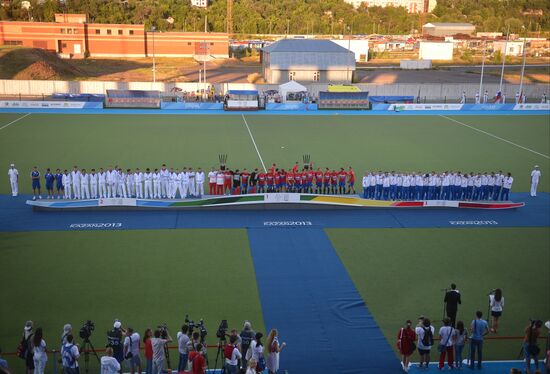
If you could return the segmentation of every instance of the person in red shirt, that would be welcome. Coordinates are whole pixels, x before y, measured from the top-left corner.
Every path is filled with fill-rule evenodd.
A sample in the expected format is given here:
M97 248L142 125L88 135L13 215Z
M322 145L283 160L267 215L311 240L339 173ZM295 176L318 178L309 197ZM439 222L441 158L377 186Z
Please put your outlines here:
M331 174L330 172L331 184L331 192L332 194L336 194L338 191L338 172L337 172L334 170L332 170Z
M339 189L338 187L339 193L340 194L345 194L346 192L346 186L347 174L343 167L342 167L338 173L338 181Z
M294 173L298 172L299 168L299 163L297 160L295 164L292 168L292 172Z
M271 172L266 175L267 185L267 192L274 192L274 181L275 177L274 172Z
M296 192L302 193L303 184L303 180L302 173L298 171L294 173L295 185Z
M258 193L265 193L266 177L266 173L259 173L258 176Z
M152 371L153 351L151 339L153 337L153 333L151 329L149 327L145 332L143 338L145 349L146 367L146 371L147 373L151 373Z
M286 183L287 191L290 192L294 192L294 173L291 171L289 171L286 175Z
M269 170L270 173L273 174L274 174L277 169L276 165L274 162Z
M407 372L409 368L410 357L415 349L414 345L416 340L416 335L415 330L411 327L413 323L409 320L407 320L405 326L398 331L397 338L397 347L400 352L402 356L402 366L403 370Z
M232 178L232 174L233 174L230 170L226 170L224 173L224 194L227 195L231 194Z
M248 189L250 174L247 170L246 167L241 174L241 178L242 194L246 194L248 193Z
M203 347L201 343L196 344L196 350L189 353L189 357L188 360L192 365L192 373L195 374L205 374L206 369L207 367L205 359L201 352L202 348Z
M316 186L315 193L320 194L318 193L322 193L323 174L320 167L315 171L314 176L315 174L315 182Z
M323 192L324 194L328 194L330 193L330 189L331 175L329 168L327 167L325 172L323 176Z
M350 194L352 191L354 195L356 192L354 187L355 179L355 173L350 165L348 173L348 187L349 185L348 192L346 193Z
M284 192L285 186L285 173L283 168L282 170L277 172L276 179L276 188L277 192Z

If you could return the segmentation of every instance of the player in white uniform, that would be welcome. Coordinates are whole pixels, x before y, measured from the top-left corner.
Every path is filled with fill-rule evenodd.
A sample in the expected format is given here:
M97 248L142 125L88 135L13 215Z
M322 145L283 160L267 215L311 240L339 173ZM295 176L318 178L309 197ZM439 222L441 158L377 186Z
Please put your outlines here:
M510 172L506 174L508 175L504 178L503 182L503 186L501 196L501 200L509 200L509 193L512 187L513 182L513 178Z
M173 168L170 168L169 177L169 183L167 195L168 198L173 199L175 195L176 191L176 178L177 176Z
M179 190L180 197L183 198L184 198L183 193L183 189L182 184L183 174L178 170L180 169L176 169L175 173L175 178L174 197L175 199L177 196Z
M466 102L466 95L465 91L463 91L460 102L461 104L465 104Z
M62 179L62 183L64 187L64 199L71 199L71 186L72 188L71 174L65 168L64 173Z
M155 168L152 178L153 178L153 191L154 195L152 197L156 199L160 199L161 197L161 175L157 168L156 170Z
M188 174L189 178L189 195L191 196L195 196L196 194L196 174L194 170L193 172L193 168L189 168Z
M12 197L14 197L18 196L18 170L16 169L14 164L11 164L9 169L8 171L8 175L10 180L10 184L12 193Z
M223 195L224 178L225 176L224 172L220 170L216 174L216 187L215 194L218 195Z
M100 168L99 171L98 175L99 193L99 197L101 198L105 198L107 197L106 186L107 176L106 172L104 172L103 168Z
M161 170L160 169L160 174L161 180L160 178L161 184L161 197L166 199L168 195L170 190L169 189L170 172L167 169L165 164L163 164Z
M138 167L136 170L133 177L134 177L135 190L136 194L136 198L141 199L143 198L143 183L142 185L143 179L143 174Z
M143 172L144 186L144 198L146 199L153 198L153 196L154 198L152 184L153 186L153 175L148 167L146 170L144 174Z
M90 192L90 194L91 198L96 199L98 198L98 176L95 171L95 169L91 169L91 174L89 174Z
M85 169L81 169L80 182L80 198L83 199L89 199L90 197L89 184L89 175L87 174Z
M126 174L124 174L121 168L118 169L117 178L117 195L120 197L127 198L126 183Z
M195 195L200 198L204 193L204 187L205 175L201 168L199 168L196 173L195 178L196 184Z
M189 194L189 174L186 168L184 166L182 173L182 198L187 198Z
M134 175L131 171L131 169L127 169L126 179L127 193L128 197L132 197L135 196L135 188Z
M109 169L106 173L107 193L107 198L111 198L116 196L116 181L117 175L115 169L114 171L112 167L109 167Z
M538 183L541 176L541 172L538 165L534 165L534 169L531 173L531 187L530 194L532 197L536 197Z
M486 89L483 96L483 102L485 105L488 101L488 92Z
M217 174L213 167L212 167L211 171L208 173L209 187L209 194L211 195L215 195L216 193L216 184Z
M77 168L77 166L73 166L75 167L71 173L71 180L73 184L73 188L74 198L76 199L80 199L81 197L81 186L80 179L81 173Z

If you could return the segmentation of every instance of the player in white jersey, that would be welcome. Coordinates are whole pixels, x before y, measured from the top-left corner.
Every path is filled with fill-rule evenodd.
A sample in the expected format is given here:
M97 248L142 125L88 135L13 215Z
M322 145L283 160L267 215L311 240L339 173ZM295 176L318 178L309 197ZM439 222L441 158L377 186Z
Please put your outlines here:
M195 195L199 197L199 198L203 196L204 194L204 189L205 175L201 168L198 168L195 177L196 184Z
M81 197L81 183L80 179L81 173L78 169L77 166L74 166L73 170L71 173L71 179L73 186L73 191L75 200L76 199L80 199Z
M161 194L161 177L160 173L158 169L155 169L153 175L153 198L158 199L160 199L162 195Z
M217 174L214 168L212 167L210 172L208 173L209 189L209 194L211 195L215 195L216 193L216 184Z
M83 199L89 199L90 197L89 182L89 175L87 174L85 169L81 169L80 182L80 198Z
M161 197L163 198L167 198L169 191L170 171L167 169L165 164L163 164L160 171L161 192Z
M147 167L145 173L143 173L144 187L144 197L145 199L154 198L152 185L153 187L153 173L151 173L150 169L148 168Z
M121 168L118 169L117 178L117 195L120 197L127 198L126 183L126 173L125 175Z
M196 194L196 174L194 170L190 167L188 171L189 181L189 195L191 196L195 196Z
M530 196L535 197L536 197L537 189L539 181L541 176L541 172L538 165L535 165L534 168L531 173L531 183Z
M107 197L107 193L106 186L107 176L106 172L104 172L103 168L100 168L99 171L98 175L99 193L99 197L101 198L105 198Z
M175 197L176 189L176 180L177 176L173 168L170 168L169 179L169 184L167 196L168 198L172 199Z
M495 174L495 184L493 190L493 200L499 200L499 198L501 191L503 183L504 176L502 171L499 171L499 172Z
M511 174L512 173L507 173L507 175L503 180L503 184L501 196L501 200L505 201L509 200L509 193L512 187L513 181L514 180Z
M90 190L90 194L91 198L96 199L98 198L98 176L94 169L91 169L91 173L89 175Z
M216 173L216 187L215 194L218 195L223 195L223 191L224 185L225 175L223 171L221 170Z
M182 198L187 198L189 194L189 174L186 168L184 167L182 171Z
M71 174L65 168L64 173L62 179L62 183L64 187L64 199L71 199L71 193L72 185Z
M126 178L127 194L130 198L134 196L135 196L135 188L134 175L131 171L131 169L127 169Z
M133 177L134 177L134 181L136 196L136 198L141 199L143 198L143 174L138 167L136 170Z
M109 169L106 173L107 193L107 198L111 198L116 196L116 188L117 178L118 178L116 170L115 169L114 171L112 167L109 167Z
M183 193L183 189L182 182L183 176L182 172L179 171L179 169L176 169L174 175L175 173L175 180L174 198L176 198L179 191L180 197L180 198L184 198Z
M14 197L18 196L18 170L16 169L14 164L12 163L9 168L8 173L12 193L12 197Z

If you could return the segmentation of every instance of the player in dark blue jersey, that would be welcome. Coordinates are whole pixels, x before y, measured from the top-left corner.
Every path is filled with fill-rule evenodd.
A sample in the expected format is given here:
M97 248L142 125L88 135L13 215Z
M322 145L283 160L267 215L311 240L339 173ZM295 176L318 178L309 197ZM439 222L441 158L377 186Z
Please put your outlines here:
M31 175L33 194L33 200L36 200L37 195L39 199L41 199L40 190L40 173L38 170L36 166L34 166L32 172L31 170Z
M55 178L53 174L51 173L50 168L47 168L45 176L44 175L46 185L47 193L47 198L49 199L53 199L54 197L54 184Z
M63 176L63 175L60 170L61 169L56 169L55 179L56 183L57 197L59 200L64 195Z

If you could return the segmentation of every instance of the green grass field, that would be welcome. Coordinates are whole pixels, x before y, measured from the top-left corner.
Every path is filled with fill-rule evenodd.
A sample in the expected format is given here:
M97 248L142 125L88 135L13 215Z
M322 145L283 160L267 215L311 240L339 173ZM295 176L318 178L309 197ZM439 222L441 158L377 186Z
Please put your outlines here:
M45 338L51 348L56 348L63 324L68 322L78 329L87 318L95 321L97 327L92 339L96 347L103 347L106 333L115 317L140 331L166 321L174 334L188 313L192 319L205 318L211 344L220 319L227 318L231 327L241 327L243 319L250 319L257 330L265 331L263 318L246 231L239 229L174 230L0 233L0 292L6 306L0 314L0 345L5 352L14 351L25 320L32 319L46 330ZM402 322L424 313L437 321L441 314L442 289L454 280L466 296L458 317L469 321L476 308L486 312L486 293L493 287L503 287L507 303L500 335L519 336L529 317L546 318L549 314L550 275L548 271L550 238L546 228L436 229L330 229L326 231L355 284L391 345ZM275 163L286 168L309 153L315 165L333 167L352 165L359 175L366 170L392 169L406 171L448 170L481 171L511 171L515 178L513 191L528 191L532 165L540 164L543 176L538 190L550 192L550 122L548 116L461 116L452 118L495 136L490 136L438 116L247 116L246 120L266 166ZM21 193L30 193L30 168L36 164L39 168L104 167L117 164L124 168L169 166L209 168L218 164L218 153L228 154L230 168L262 167L242 116L102 115L68 115L32 114L0 130L0 156L6 167L13 161L21 172ZM517 341L488 343L486 359L515 359L520 346ZM0 113L0 129L22 115ZM6 172L0 178L0 194L10 193ZM11 358L15 368L20 369L21 361Z

